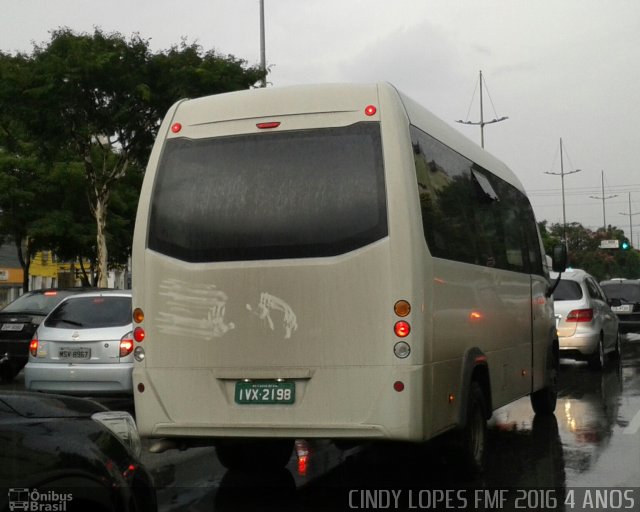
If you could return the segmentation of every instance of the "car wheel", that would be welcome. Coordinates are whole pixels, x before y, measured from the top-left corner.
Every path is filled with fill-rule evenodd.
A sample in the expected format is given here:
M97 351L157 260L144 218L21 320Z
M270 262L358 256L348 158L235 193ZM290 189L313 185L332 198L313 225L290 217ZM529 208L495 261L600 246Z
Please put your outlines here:
M614 346L614 350L611 356L617 360L619 360L620 359L622 354L621 343L620 333L619 332L616 334L616 338Z
M595 370L599 370L603 368L605 363L605 354L604 350L603 337L601 333L598 344L594 352L588 359L588 364L591 369Z

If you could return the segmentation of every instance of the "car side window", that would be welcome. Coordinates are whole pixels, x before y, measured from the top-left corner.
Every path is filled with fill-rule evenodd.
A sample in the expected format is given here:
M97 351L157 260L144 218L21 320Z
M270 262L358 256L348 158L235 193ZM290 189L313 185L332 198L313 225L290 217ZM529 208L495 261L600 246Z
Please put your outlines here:
M587 278L585 281L587 286L588 291L591 298L603 301L604 300L602 296L599 292L597 285L591 279Z

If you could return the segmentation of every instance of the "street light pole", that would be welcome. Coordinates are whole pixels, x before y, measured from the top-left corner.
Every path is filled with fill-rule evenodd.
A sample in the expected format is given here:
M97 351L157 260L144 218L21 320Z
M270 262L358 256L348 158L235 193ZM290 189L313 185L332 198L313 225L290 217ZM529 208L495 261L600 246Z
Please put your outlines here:
M604 196L604 171L601 171L602 196L590 196L590 198L595 199L602 200L603 208L603 221L604 225L603 227L605 234L607 231L606 216L605 203L606 199L609 199L617 197L617 193L616 195Z
M545 172L545 174L554 175L559 175L561 178L562 204L563 216L563 236L566 248L568 253L568 242L566 234L566 214L565 197L564 176L567 175L576 173L581 171L580 169L576 169L576 170L565 173L563 165L563 147L562 138L560 138L560 149L561 169L561 173L549 172Z
M640 212L631 213L631 193L628 194L629 208L629 213L624 213L620 212L621 215L629 216L629 221L630 237L631 245L634 246L632 224L633 226L632 219L634 215L636 215L640 214Z
M264 0L260 0L260 68L264 75L263 76L261 87L265 88L267 84L266 81L266 62L265 39L265 31L264 8Z
M494 118L493 120L485 122L484 120L483 107L483 81L482 72L480 69L479 76L480 98L480 122L476 122L457 120L455 122L472 125L479 125L481 130L481 147L484 148L484 125L489 124L500 122L508 119L508 117Z

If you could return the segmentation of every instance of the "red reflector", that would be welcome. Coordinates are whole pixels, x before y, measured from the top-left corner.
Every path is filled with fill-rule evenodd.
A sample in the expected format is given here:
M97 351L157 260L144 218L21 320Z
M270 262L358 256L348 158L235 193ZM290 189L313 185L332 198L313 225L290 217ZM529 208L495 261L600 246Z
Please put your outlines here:
M405 321L397 321L394 327L394 331L397 337L403 338L409 335L411 329L409 323Z
M581 309L573 310L567 315L566 322L591 322L593 319L593 309Z
M401 392L404 390L405 386L403 382L401 381L395 381L393 385L395 391L400 392Z
M377 110L377 108L373 105L368 105L365 109L364 111L367 116L372 116L376 114Z
M258 123L256 124L257 128L262 129L271 129L279 127L281 123L279 122L265 122L263 123Z
M134 340L138 342L142 342L145 338L145 332L143 328L141 327L136 327L133 332L133 336Z
M171 130L173 133L177 133L181 131L182 127L181 123L175 123L171 126Z

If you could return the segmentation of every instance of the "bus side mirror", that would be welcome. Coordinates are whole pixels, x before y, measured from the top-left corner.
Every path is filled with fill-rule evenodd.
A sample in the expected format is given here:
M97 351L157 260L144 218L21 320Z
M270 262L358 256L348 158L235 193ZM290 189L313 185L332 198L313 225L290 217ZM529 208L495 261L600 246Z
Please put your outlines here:
M552 262L552 270L555 272L561 273L565 271L567 263L567 252L565 244L560 244L553 247Z

